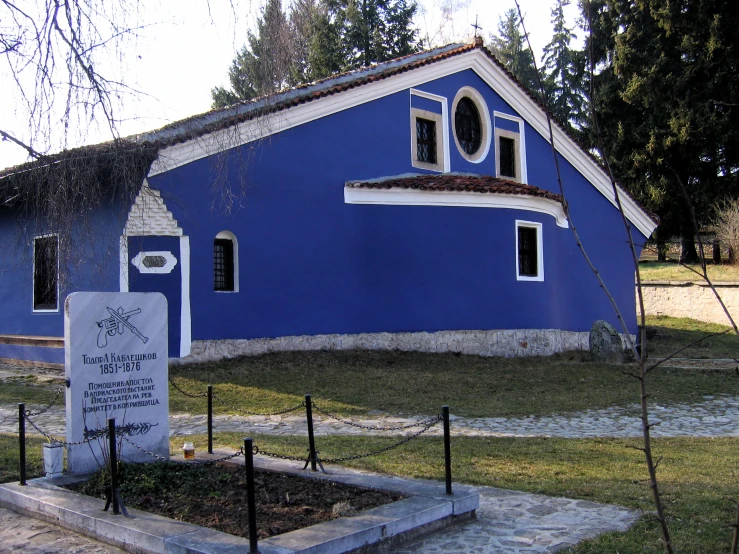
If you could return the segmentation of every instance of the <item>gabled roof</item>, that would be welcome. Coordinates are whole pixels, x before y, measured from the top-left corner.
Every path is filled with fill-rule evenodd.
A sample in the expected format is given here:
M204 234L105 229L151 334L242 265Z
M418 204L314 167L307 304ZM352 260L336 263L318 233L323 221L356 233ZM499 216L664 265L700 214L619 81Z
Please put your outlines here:
M196 160L383 96L464 69L472 69L485 81L530 125L548 141L547 111L538 98L530 93L478 39L472 44L453 44L413 54L357 70L332 76L322 80L249 101L210 111L167 125L159 129L123 139L124 143L142 144L155 147L160 155L150 170L152 176ZM582 173L612 204L616 203L610 178L597 159L580 146L576 138L552 119L555 144L558 152ZM645 235L649 236L657 224L654 217L642 207L622 188L617 187L628 219ZM290 110L290 120L259 126L265 117ZM0 172L0 178L7 174L31 168L37 161ZM218 138L223 132L227 138Z

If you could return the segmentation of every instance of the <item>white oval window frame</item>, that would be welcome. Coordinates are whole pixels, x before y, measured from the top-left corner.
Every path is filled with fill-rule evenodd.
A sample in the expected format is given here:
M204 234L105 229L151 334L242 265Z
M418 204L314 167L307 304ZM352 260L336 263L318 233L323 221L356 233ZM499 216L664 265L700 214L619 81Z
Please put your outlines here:
M487 105L482 95L473 87L465 86L460 89L455 96L452 104L451 115L451 126L455 144L461 156L467 161L471 163L480 163L484 161L489 153L492 139L491 132L492 127L490 115ZM457 137L455 120L457 105L464 98L469 98L473 103L477 109L480 116L481 132L481 142L480 147L476 153L471 155L466 153L462 147Z
M139 271L141 273L162 274L166 274L171 272L177 264L177 260L173 253L168 251L149 251L145 252L140 252L131 260L131 264L135 266ZM157 267L156 266L148 267L143 263L145 257L163 257L166 261L165 265Z

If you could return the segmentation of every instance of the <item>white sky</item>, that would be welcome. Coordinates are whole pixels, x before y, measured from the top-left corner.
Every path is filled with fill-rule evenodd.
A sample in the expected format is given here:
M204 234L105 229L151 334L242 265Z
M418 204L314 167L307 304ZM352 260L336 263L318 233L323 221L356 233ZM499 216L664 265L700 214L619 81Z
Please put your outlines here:
M116 117L124 120L118 128L121 136L157 128L171 122L209 110L211 103L211 88L218 85L228 86L227 72L235 53L245 42L246 31L258 15L262 0L232 0L238 11L234 15L229 0L143 0L141 4L142 21L155 24L142 30L128 52L125 64L126 82L144 94L125 99ZM472 25L477 15L486 43L491 32L496 31L500 16L515 5L514 0L419 0L423 12L416 18L423 34L429 33L440 44L458 41L473 35ZM526 24L538 61L543 47L551 38L550 10L554 0L520 0ZM1 95L0 110L0 127L27 140L27 126L14 101L18 93L0 70ZM25 151L8 141L0 141L0 169L26 161ZM444 26L439 35L441 5L451 3L458 5L457 16L453 22ZM94 143L111 139L110 131L91 127L82 143ZM571 5L567 14L569 26L574 25L578 9ZM283 6L287 6L290 0L283 0Z

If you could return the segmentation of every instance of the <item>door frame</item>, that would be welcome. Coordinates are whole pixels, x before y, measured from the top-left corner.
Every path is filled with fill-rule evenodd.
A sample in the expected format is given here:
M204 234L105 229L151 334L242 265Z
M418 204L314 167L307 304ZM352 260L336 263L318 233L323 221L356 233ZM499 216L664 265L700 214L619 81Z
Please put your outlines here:
M190 354L192 341L191 330L190 287L190 247L189 236L179 235L179 242L180 250L181 294L180 319L180 348L179 357L184 357ZM129 292L129 261L128 238L136 236L160 236L137 234L128 235L124 234L120 236L119 255L119 286L120 292Z

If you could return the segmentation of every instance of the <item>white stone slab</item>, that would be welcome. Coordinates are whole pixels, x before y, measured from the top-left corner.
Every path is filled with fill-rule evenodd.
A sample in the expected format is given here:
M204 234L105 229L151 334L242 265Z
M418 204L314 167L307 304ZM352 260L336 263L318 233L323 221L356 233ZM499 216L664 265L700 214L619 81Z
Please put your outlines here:
M156 459L132 445L165 458L169 457L167 300L161 293L128 293L80 292L69 295L65 302L65 370L69 385L66 391L66 439L68 444L83 441L96 431L107 430L108 418L115 418L121 459L131 461L150 462ZM107 456L107 436L103 435L85 444L68 446L68 472L73 473L88 473L99 468Z

